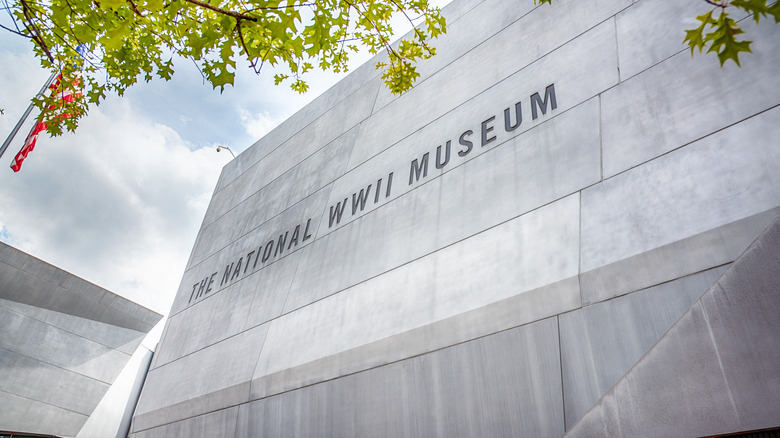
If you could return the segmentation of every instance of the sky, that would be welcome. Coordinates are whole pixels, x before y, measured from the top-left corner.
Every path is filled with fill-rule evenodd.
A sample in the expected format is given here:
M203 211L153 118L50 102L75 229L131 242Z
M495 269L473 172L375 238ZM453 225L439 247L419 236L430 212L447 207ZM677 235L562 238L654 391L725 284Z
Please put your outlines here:
M222 94L204 82L193 65L179 61L172 81L155 80L133 86L121 97L111 95L82 120L76 132L53 138L43 134L17 174L8 167L31 127L36 113L32 114L0 161L0 241L5 243L162 314L168 314L187 261L222 167L233 158L227 151L217 152L217 145L229 146L237 155L345 75L320 72L308 78L311 90L302 96L285 86L273 86L273 72L264 70L259 77L239 63L234 87L227 87ZM0 109L0 137L4 140L49 75L33 56L30 42L0 28ZM370 58L365 52L353 58L351 70ZM441 7L448 1L437 1Z

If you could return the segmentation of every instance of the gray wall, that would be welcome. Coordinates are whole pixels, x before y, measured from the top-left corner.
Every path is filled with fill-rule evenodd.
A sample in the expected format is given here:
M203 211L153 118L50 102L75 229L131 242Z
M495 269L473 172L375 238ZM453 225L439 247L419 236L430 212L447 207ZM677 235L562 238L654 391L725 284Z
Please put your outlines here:
M67 437L76 436L124 368L144 336L162 316L5 244L0 243L0 377L0 430L51 434Z
M448 34L436 43L439 54L419 67L422 75L415 88L398 98L383 89L372 64L360 68L225 166L202 225L134 417L133 436L533 436L560 437L577 422L686 311L780 212L780 85L776 73L780 55L772 46L780 34L774 23L745 24L754 53L743 57L741 69L708 56L692 56L681 44L683 32L708 6L703 2L663 2L659 0L562 1L538 8L531 2L461 0L447 6ZM533 117L531 96L553 84L557 106ZM428 175L410 179L410 166L428 153ZM519 101L523 122L514 129L505 129L504 109L513 117ZM257 258L281 236L286 236L284 251ZM451 141L450 161L437 169L437 146L443 151ZM465 131L474 147L464 156L459 141ZM347 206L339 222L330 213L346 200ZM352 202L371 184L364 207Z
M780 379L780 320L777 316L780 310L780 219L779 217L718 280L674 325L589 411L566 436L571 437L660 437L703 436L776 427L778 423Z

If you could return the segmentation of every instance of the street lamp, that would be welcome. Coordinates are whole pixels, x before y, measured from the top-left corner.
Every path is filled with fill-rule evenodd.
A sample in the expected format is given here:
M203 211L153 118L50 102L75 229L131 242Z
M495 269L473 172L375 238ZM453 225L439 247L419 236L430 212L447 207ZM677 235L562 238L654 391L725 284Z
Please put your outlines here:
M235 154L229 147L225 146L218 145L216 148L216 151L219 152L223 149L228 150L235 159L236 155Z

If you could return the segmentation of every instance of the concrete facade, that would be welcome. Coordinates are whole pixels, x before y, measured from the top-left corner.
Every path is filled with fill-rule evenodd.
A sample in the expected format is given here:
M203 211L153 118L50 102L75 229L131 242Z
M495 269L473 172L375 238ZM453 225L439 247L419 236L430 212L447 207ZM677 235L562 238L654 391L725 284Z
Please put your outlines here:
M770 22L745 25L754 53L721 68L713 57L692 55L680 42L693 17L707 11L707 3L642 0L561 1L538 7L531 2L457 0L445 9L449 33L435 43L439 55L419 67L422 76L413 90L397 98L384 89L372 64L359 68L224 167L199 233L133 419L131 437L208 436L244 437L365 436L563 436L591 412L721 276L780 213L780 85L780 55L774 48L780 28ZM760 421L739 421L715 433L773 426ZM777 362L765 374L780 380ZM780 270L776 257L762 269Z
M127 399L131 396L133 383L124 386L118 378L124 374L145 376L151 353L139 343L160 319L160 315L5 244L0 244L0 431L36 433L66 437L76 437L89 420L96 421L93 415L96 411L101 416L118 412L120 421L104 421L97 436L115 436L123 414L130 415L135 401L128 407ZM106 394L125 394L125 398L115 396L112 403L105 402ZM143 355L148 356L145 367L141 366ZM106 435L106 427L114 429L114 434ZM140 391L140 381L135 392L135 399Z
M780 218L778 218L642 357L582 418L565 437L603 437L642 436L653 437L704 436L777 427L780 401L775 395L780 388L780 350L777 335L780 331L780 319L776 317L780 311Z

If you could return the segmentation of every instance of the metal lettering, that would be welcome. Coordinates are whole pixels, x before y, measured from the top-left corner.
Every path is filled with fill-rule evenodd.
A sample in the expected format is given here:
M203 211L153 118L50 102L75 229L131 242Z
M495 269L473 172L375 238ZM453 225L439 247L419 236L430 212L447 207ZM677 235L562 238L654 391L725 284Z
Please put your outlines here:
M284 235L280 234L278 240L277 249L274 255L275 256L281 254L282 254L287 237L289 233L289 231L284 233Z
M495 120L495 116L491 116L491 117L481 123L481 128L482 126L481 133L482 133L481 137L482 141L481 146L485 146L490 143L496 140L496 136L495 135L489 138L487 136L489 132L493 131L494 127L486 125L494 120Z
M444 162L441 162L441 150L442 146L440 144L437 148L436 155L436 162L435 164L437 169L441 169L447 165L450 159L451 140L446 141L446 149Z
M335 211L333 206L330 207L329 224L329 228L332 226L335 219L336 224L340 223L344 208L347 203L348 198L345 198L342 204L341 202L336 204Z
M236 266L235 270L230 280L232 281L233 280L240 275L241 271L242 261L243 261L243 257L241 257L237 263Z
M517 102L515 105L515 113L516 111L515 123L513 126L511 123L511 113L510 108L506 108L504 111L504 115L505 127L506 132L511 132L521 125L522 119L521 102Z
M461 157L465 157L471 151L474 143L464 138L473 134L473 131L467 130L460 135L459 142L460 145L466 146L465 150L458 151L458 155Z
M549 102L552 111L557 108L557 103L555 93L554 84L548 85L545 90L545 95L543 100L540 98L539 93L535 93L530 97L531 101L532 119L535 120L538 118L537 107L540 109L543 115L547 113L547 106Z
M425 153L419 164L417 159L413 160L411 164L410 174L409 181L409 186L415 181L420 179L421 172L423 178L427 177L428 161L428 153Z
M298 243L298 238L300 227L300 225L296 225L292 236L287 248L288 252L292 246L294 242L296 247Z

